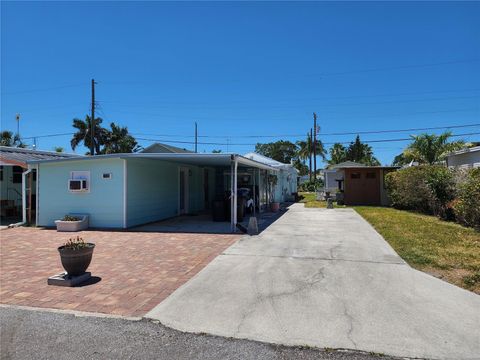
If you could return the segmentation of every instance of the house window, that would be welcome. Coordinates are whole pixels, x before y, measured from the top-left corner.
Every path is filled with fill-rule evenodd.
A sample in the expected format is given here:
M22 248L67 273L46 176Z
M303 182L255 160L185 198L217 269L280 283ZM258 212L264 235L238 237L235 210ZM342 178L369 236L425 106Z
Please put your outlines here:
M0 166L0 181L3 181L4 167L5 166Z
M13 170L12 182L15 183L22 183L22 178L23 168L19 166L13 166L12 172Z
M351 173L351 179L359 179L361 178L361 174L359 173Z
M366 178L369 179L375 179L376 177L376 173L374 172L367 172L366 174Z

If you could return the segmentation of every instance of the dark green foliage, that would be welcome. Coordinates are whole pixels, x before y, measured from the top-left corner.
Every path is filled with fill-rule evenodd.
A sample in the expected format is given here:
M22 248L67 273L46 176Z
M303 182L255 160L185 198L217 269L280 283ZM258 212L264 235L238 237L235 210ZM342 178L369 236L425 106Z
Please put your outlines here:
M292 159L297 159L297 147L293 142L283 140L279 140L279 141L265 144L257 143L255 147L255 152L283 163L288 164L290 163Z
M436 215L446 219L452 216L449 209L449 204L455 197L455 182L454 171L441 166L420 166L416 167L411 167L387 174L386 179L386 183L390 198L394 207L401 209L408 209Z
M476 168L467 171L465 175L464 180L459 183L457 194L458 194L457 198L453 203L453 208L456 215L457 221L465 225L477 228L480 228L480 168Z
M370 166L376 166L380 165L380 163L373 153L373 150L370 145L361 142L360 138L357 134L355 141L350 143L350 145L346 148L339 143L334 144L330 149L330 157L329 164L334 165L346 161L352 161Z

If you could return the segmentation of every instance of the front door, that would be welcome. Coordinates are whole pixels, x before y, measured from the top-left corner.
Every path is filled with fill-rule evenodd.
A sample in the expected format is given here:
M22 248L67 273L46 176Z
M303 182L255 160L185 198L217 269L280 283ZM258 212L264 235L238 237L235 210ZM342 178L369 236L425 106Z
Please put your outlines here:
M188 213L188 169L186 168L180 168L179 171L179 214L184 214Z

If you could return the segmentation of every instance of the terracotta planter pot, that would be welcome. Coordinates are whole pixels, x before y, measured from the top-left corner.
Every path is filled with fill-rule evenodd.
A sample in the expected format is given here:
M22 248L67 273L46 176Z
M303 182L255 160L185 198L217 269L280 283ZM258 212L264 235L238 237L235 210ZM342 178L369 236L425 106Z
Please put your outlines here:
M278 202L275 202L271 203L271 211L274 212L278 212L280 207L280 203Z
M65 246L59 246L58 250L60 254L62 265L67 273L70 275L75 276L83 274L87 269L90 264L92 257L95 244L91 243L88 243L89 247L81 249L76 250L65 248Z

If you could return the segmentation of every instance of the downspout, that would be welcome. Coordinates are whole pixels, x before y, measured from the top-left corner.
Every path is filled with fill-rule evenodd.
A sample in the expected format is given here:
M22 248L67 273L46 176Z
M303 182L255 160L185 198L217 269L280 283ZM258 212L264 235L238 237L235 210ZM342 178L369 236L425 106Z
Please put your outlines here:
M234 203L233 196L233 177L234 179L233 172L233 166L234 168L233 161L233 154L231 157L232 163L231 161L230 172L230 202L231 228L231 232L235 232L233 217L233 201Z

